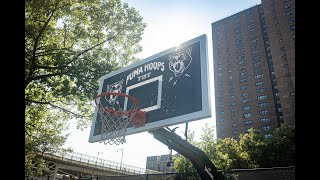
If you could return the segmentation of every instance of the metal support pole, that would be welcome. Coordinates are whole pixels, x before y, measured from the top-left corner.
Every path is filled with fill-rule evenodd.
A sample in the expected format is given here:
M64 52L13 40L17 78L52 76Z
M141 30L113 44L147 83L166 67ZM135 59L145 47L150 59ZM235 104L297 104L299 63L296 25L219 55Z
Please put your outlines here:
M54 175L52 179L55 180L56 180L56 176L58 171L58 165L56 164L54 172Z
M188 129L188 123L187 121L185 128L185 140L188 141L187 135Z
M120 150L122 151L121 158L120 166L120 170L122 170L121 167L122 169L122 164L123 154L123 150L124 148L120 149L118 149L117 152Z
M98 159L99 154L103 154L103 152L98 152L97 157L97 159L95 165L97 165Z
M154 138L168 146L171 149L173 149L191 161L191 162L197 171L199 175L202 180L224 180L224 177L221 172L218 172L217 169L210 160L204 152L186 141L176 134L174 132L163 129L165 128L161 128L149 132L153 134Z

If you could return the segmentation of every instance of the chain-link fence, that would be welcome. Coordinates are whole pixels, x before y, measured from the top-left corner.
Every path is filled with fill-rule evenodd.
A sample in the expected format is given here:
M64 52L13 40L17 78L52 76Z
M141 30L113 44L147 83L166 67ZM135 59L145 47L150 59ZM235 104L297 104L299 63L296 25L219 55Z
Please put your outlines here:
M221 171L224 175L226 180L295 180L295 168L294 166L292 167L285 167L267 168L247 169L237 169L225 171Z
M295 180L295 167L293 166L291 167L284 167L268 168L246 169L239 169L220 171L221 172L222 172L225 178L225 180ZM115 176L103 177L99 177L99 180L201 180L200 177L196 176L188 175L180 173L170 173L166 174L145 174L125 176Z

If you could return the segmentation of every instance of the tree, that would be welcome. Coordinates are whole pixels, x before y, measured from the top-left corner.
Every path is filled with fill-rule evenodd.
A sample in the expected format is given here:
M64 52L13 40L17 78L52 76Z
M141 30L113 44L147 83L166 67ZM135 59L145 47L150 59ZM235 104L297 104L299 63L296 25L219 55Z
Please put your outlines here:
M241 167L242 168L254 168L261 167L261 162L264 161L265 153L265 149L267 145L266 143L266 139L262 133L258 130L256 130L252 128L250 128L247 133L243 134L240 134L239 139L239 146L244 156L246 156L246 165Z
M214 139L214 127L210 127L206 124L201 135L200 142L193 142L193 144L203 150L208 157L219 170L242 169L272 167L280 167L295 166L295 127L285 123L280 127L275 129L270 138L266 138L260 131L252 128L248 130L248 132L239 136L239 142L232 138L226 138L222 139L220 138ZM186 173L196 173L191 163L186 158L180 157L174 162L176 171Z
M183 173L191 176L197 175L197 171L194 167L190 160L179 154L176 156L174 156L174 170L177 172ZM188 129L188 137L187 141L191 144L195 146L196 146L197 142L194 139L194 132L190 132L192 131Z
M214 131L215 131L214 127L209 127L207 123L203 129L204 133L201 136L200 148L204 151L209 158L217 168L218 169L232 169L239 168L243 166L247 166L247 155L245 152L241 152L241 150L238 143L235 139L231 138L217 139L214 138Z
M276 128L272 134L272 138L268 139L266 146L264 151L265 153L264 161L260 162L261 165L265 167L281 167L294 166L295 164L295 127L296 126L285 123L278 128Z
M54 148L60 147L65 141L68 136L61 134L69 119L76 118L78 123L78 128L85 128L89 123L93 115L92 99L97 95L98 85L98 78L138 59L133 56L142 50L139 44L144 30L146 26L138 12L133 8L129 7L126 3L122 4L120 0L94 0L90 1L80 0L57 0L37 1L27 0L25 4L25 78L26 152L26 157L33 157L34 152L47 152ZM26 166L30 167L27 162L35 162L34 158L26 159Z

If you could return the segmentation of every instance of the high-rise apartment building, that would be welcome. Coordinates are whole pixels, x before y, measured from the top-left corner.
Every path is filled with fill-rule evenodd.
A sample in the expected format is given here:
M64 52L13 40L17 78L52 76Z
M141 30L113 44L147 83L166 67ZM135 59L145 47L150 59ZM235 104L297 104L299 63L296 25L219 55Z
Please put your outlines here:
M212 35L214 68L215 90L216 117L217 137L219 138L232 137L238 140L239 134L245 133L248 129L252 127L261 131L266 137L270 137L273 130L284 122L295 123L295 110L294 106L295 100L294 94L295 78L294 72L295 50L294 39L295 35L294 14L294 1L284 0L270 1L264 1L260 4L228 17L213 23L212 24Z

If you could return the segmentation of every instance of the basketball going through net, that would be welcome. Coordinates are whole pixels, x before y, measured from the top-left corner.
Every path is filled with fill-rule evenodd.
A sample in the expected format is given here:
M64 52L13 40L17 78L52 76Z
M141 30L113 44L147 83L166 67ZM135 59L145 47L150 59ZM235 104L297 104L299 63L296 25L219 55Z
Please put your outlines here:
M146 113L141 111L139 107L139 103L137 99L127 94L111 92L106 92L108 93L103 93L96 96L95 101L96 105L98 108L98 113L100 117L101 123L101 139L105 144L116 145L122 144L126 142L125 137L127 128L130 123L131 122L135 128L144 126L146 121ZM119 102L126 102L127 105L126 108L122 108Z

